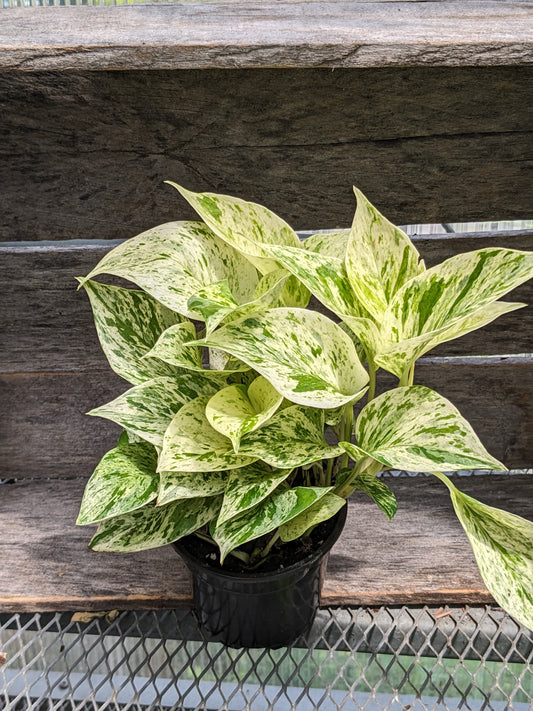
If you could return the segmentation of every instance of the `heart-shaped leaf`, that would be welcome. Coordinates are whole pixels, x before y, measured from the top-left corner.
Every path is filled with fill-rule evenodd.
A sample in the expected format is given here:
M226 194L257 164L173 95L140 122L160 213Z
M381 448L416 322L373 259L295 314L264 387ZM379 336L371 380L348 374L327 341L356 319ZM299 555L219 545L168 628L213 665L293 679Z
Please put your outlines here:
M124 242L106 254L86 278L105 273L115 275L132 281L169 308L191 318L200 319L199 314L190 310L187 305L188 299L205 286L227 279L232 293L238 303L250 302L258 280L257 271L244 256L218 237L205 225L199 222L172 222L158 226Z
M118 446L106 453L97 466L86 486L77 522L78 525L86 525L127 513L140 508L156 498L159 484L159 477L156 473L157 453L152 445L145 443L126 444L122 438Z
M353 188L358 202L346 252L346 270L358 302L365 307L375 320L379 323L397 291L407 282L424 270L423 262L419 262L419 254L408 236L401 230L388 221L366 198L359 189Z
M361 472L350 481L352 487L356 490L361 491L367 495L374 501L390 521L397 512L397 501L395 496L391 489L380 479L374 475L366 472Z
M297 487L274 492L255 507L216 526L212 534L213 538L219 544L221 561L223 561L227 554L239 546L273 531L280 526L286 523L304 511L329 492L331 488L307 487Z
M243 438L239 450L240 454L260 459L275 467L284 469L299 466L304 466L323 459L330 459L342 454L342 448L328 445L324 437L324 411L298 406L291 406L277 412L268 422L259 429Z
M260 461L242 468L233 470L229 473L222 506L217 521L218 526L254 507L272 493L291 473L291 469L282 470L278 469L273 470Z
M228 472L224 471L204 472L172 472L164 471L160 473L160 480L159 493L157 501L157 506L161 506L179 499L187 499L199 497L209 497L223 493L226 487L228 479Z
M434 391L422 386L413 386L398 388L384 393L367 404L357 418L355 429L358 449L385 465L396 469L423 472L437 468L449 471L480 468L505 470L504 466L488 453L469 424L449 401ZM349 453L353 444L339 443Z
M207 337L204 342L210 346L221 348L248 364L270 381L277 391L289 400L298 404L328 409L338 407L359 397L368 380L368 375L360 362L352 341L335 323L321 314L303 309L277 308L243 318L224 326Z
M241 437L255 430L272 417L284 399L265 378L259 376L251 383L249 387L239 384L229 386L215 393L208 402L205 410L207 419L213 428L230 439L236 455L239 451L239 445Z
M155 378L132 388L114 400L90 411L88 414L105 418L115 422L145 440L159 447L163 445L163 436L175 414L185 403L202 395L212 395L217 392L217 388L211 380L195 373L188 373L182 376Z
M277 261L281 265L295 276L329 309L338 315L366 316L366 311L359 303L350 283L343 261L330 256L315 252L291 247L270 246L267 250Z
M216 517L220 508L222 496L215 496L180 500L166 505L157 507L151 503L137 511L102 522L89 545L94 551L117 552L135 552L160 547L196 531Z
M294 540L303 536L312 528L335 515L346 503L345 499L336 495L332 492L328 492L324 496L311 506L294 518L280 527L280 537L282 541L287 542Z
M390 350L384 349L379 363L398 375L404 364L410 358L414 359L434 346L487 324L503 313L519 308L521 304L493 304L496 300L533 276L533 253L500 248L489 248L457 255L413 278L398 291L384 316L382 329L391 343ZM403 350L407 352L407 358L402 357Z
M400 378L408 371L414 362L424 354L439 344L459 337L488 324L500 316L525 306L526 304L506 302L496 302L487 305L475 312L459 319L448 326L387 346L382 342L378 342L375 360L376 364Z
M230 440L212 427L205 414L206 405L210 399L209 395L196 398L182 407L171 422L164 436L163 447L159 460L158 471L183 471L196 472L219 471L241 467L252 463L258 457L252 457L235 454Z
M263 275L277 268L262 245L273 244L289 245L299 247L300 243L298 236L284 220L268 209L260 205L230 196L211 193L194 193L170 181L166 181L176 188L196 211L212 231L219 237L240 252L248 256Z
M345 262L346 252L351 231L350 229L343 229L343 230L323 232L311 235L301 243L306 250L318 253L326 257L330 257Z
M449 478L438 472L431 472L445 483L449 490L455 511L471 543L482 578L498 604L520 623L533 631L533 523L519 516L484 504L458 490Z
M144 292L117 287L86 280L83 284L89 297L93 311L95 324L100 342L112 369L119 375L131 383L137 384L161 375L179 375L179 370L157 359L145 358L164 330L183 321L182 317L164 306Z

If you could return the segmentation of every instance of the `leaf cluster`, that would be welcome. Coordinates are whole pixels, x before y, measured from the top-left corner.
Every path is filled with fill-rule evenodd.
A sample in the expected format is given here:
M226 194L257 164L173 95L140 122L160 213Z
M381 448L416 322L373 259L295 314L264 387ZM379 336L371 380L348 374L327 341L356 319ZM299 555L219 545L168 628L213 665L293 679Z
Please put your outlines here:
M222 563L229 553L254 566L276 546L306 536L317 524L334 516L356 489L371 497L389 519L397 512L394 495L379 474L389 468L434 473L450 488L454 508L473 545L483 577L496 599L522 622L533 627L532 547L533 523L486 506L460 493L442 472L476 468L505 469L485 448L454 405L436 392L414 382L415 360L437 345L478 328L523 305L499 299L533 275L533 254L503 248L479 250L459 255L427 270L409 236L389 222L356 188L357 208L351 229L314 235L301 242L290 226L266 207L224 195L191 192L173 184L203 219L198 222L170 222L147 231L113 248L81 282L90 299L99 340L112 368L133 386L118 398L89 412L122 425L123 433L115 448L103 457L87 485L77 523L99 525L90 547L103 551L136 551L164 545L194 533L214 542ZM377 372L381 369L397 376L398 385L376 396ZM109 286L93 279L102 274L114 275L134 283L140 290ZM323 304L329 315L306 308L311 294Z

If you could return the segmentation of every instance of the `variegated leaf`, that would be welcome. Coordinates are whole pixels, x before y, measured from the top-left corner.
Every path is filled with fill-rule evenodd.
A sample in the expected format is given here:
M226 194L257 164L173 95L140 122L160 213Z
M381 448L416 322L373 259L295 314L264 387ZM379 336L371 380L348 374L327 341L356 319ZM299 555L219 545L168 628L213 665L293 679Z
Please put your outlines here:
M149 352L164 330L182 321L182 317L159 303L146 293L86 280L83 284L90 299L97 333L104 352L113 370L130 383L137 384L161 375L177 375L181 371L157 359L143 357Z
M338 407L359 397L368 380L368 375L361 364L352 341L334 322L319 313L302 309L281 308L267 310L225 325L205 339L206 345L221 348L247 363L271 382L275 389L288 399L298 404L328 409Z
M97 466L86 486L77 522L78 525L86 525L127 513L140 508L156 498L159 484L159 477L156 473L157 453L152 445L145 443L130 444L121 439L117 447L106 453Z
M298 466L304 466L323 459L330 459L342 454L342 448L328 445L324 437L324 411L317 409L293 405L278 412L265 424L258 430L245 436L241 441L239 453L260 459L277 468L292 468Z
M224 471L206 472L172 472L164 471L160 473L160 479L159 492L157 500L157 506L161 506L179 499L187 499L199 497L208 497L224 493L228 479L228 472Z
M469 424L449 401L437 393L423 386L412 386L399 388L384 393L367 404L357 418L355 430L358 447L371 457L386 465L397 469L422 472L437 468L449 471L480 468L505 470L504 466L488 453ZM349 454L349 447L341 443Z
M330 488L306 487L297 487L281 491L276 491L254 507L216 527L212 533L214 540L218 543L222 562L228 553L244 543L258 538L273 531L277 528L295 517L308 508L330 491Z
M344 264L341 260L315 252L283 246L269 246L266 251L277 260L277 262L294 275L329 309L338 315L366 316L366 311L359 303L349 281Z
M335 231L318 233L310 236L303 241L302 244L306 250L318 253L326 257L330 257L345 262L346 252L351 230L349 229Z
M217 526L254 507L272 493L291 473L291 469L272 469L260 461L239 469L232 470L229 474L223 501L219 516L217 520Z
M423 262L419 262L419 254L408 236L401 230L388 221L366 198L359 189L353 188L358 202L346 253L346 270L357 299L379 323L397 291L407 282L424 270Z
M520 623L533 631L533 523L519 516L484 504L461 492L453 484L449 478L438 472L432 472L445 483L449 490L455 511L471 543L482 578L498 604Z
M486 305L477 311L459 319L448 326L387 346L382 343L377 347L382 349L375 358L376 364L388 371L402 378L416 360L424 354L439 344L459 337L488 324L500 316L525 306L526 304L507 302L496 302ZM387 331L387 325L383 330Z
M287 542L294 540L303 536L311 529L320 523L329 519L335 515L347 502L344 498L338 496L332 492L328 492L318 501L294 518L280 527L280 537L282 541Z
M369 318L361 317L357 317L341 314L342 323L340 325L345 332L349 334L360 356L361 347L366 357L371 361L374 362L376 355L382 351L384 338L380 327ZM354 340L354 335L357 340Z
M151 503L137 511L102 522L89 545L94 551L115 552L133 552L155 548L168 544L194 532L216 517L220 508L222 496L214 496L180 500L166 505L157 507Z
M183 471L196 472L219 471L241 467L252 463L258 457L252 457L235 454L230 440L212 428L205 414L205 408L211 396L201 396L183 406L171 422L164 436L163 447L159 460L158 471Z
M393 492L383 481L372 474L362 472L351 480L351 485L354 489L362 492L369 496L377 505L390 521L397 512L397 501Z
M111 402L92 410L88 414L105 418L120 424L129 431L160 448L163 443L163 436L175 414L185 403L202 395L212 395L217 392L217 386L210 380L197 373L188 373L177 377L159 377L136 386L127 391Z
M199 222L172 222L158 226L124 242L106 254L86 278L105 273L115 275L132 281L169 308L191 318L199 319L199 314L190 310L187 305L190 296L209 284L227 279L232 293L238 303L245 303L251 299L258 280L257 271L248 260L224 241L220 239L205 225Z
M188 302L188 307L192 312L200 313L206 324L207 333L211 333L225 317L233 312L238 308L238 304L233 297L227 279L221 281L208 285L190 296Z
M263 275L277 268L262 246L266 244L289 245L299 247L300 243L298 236L284 220L263 206L234 197L210 193L196 193L189 191L173 182L166 181L178 190L216 235L240 252L248 256Z
M208 402L205 410L207 418L213 428L230 439L236 455L239 451L240 440L243 436L255 430L272 417L284 399L265 378L259 376L247 387L241 384L230 385L214 394Z
M415 355L447 340L457 337L488 323L502 313L519 308L518 304L489 306L515 287L533 277L533 252L524 252L500 248L489 248L457 255L426 271L406 283L393 299L383 321L383 332L387 333L391 344L399 344L396 354L392 349L389 368L395 360L401 361L407 360L401 357L403 342L419 338L411 349ZM404 350L410 348L408 343Z
M163 332L147 356L151 358L157 358L167 363L183 368L194 371L199 372L204 370L200 353L198 346L187 344L197 338L195 326L191 321L186 321L170 327Z
M288 273L277 270L264 276L256 289L253 300L239 306L232 298L223 282L208 287L192 297L189 301L190 307L200 311L204 317L206 324L206 333L209 334L223 322L233 321L245 316L283 303L288 281L293 278ZM275 275L276 279L269 279L271 274ZM269 288L264 288L268 284Z

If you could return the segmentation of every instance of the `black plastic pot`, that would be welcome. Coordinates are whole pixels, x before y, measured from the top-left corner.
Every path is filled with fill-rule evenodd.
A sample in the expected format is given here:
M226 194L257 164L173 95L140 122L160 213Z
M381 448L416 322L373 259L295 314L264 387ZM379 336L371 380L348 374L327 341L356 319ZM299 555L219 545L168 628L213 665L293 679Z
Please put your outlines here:
M319 603L319 596L322 582L321 569L325 557L340 535L346 520L347 505L331 520L332 526L320 546L300 561L275 572L231 573L220 568L216 569L196 558L187 547L187 539L178 540L173 545L185 561L193 576L194 602L201 627L210 641L222 642L231 647L266 647L275 648L289 645L299 636L306 633L311 626Z

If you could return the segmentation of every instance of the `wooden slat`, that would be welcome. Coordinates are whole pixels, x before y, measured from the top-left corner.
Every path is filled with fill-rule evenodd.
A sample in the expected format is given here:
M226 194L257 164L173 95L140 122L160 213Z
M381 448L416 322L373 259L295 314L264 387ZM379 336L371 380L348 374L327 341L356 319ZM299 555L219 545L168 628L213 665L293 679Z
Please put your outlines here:
M529 67L387 67L375 69L261 69L36 73L0 72L0 102L3 137L1 142L3 215L0 224L0 240L126 238L160 222L193 217L194 213L164 179L171 179L194 189L224 192L266 204L298 229L350 225L355 205L351 185L356 184L395 223L531 218L530 179L526 158L533 152L533 134L527 109L533 102L533 70ZM63 14L58 8L37 8L38 16L51 10ZM91 8L65 8L66 14ZM3 12L2 22L18 11ZM109 8L93 8L105 17Z
M0 40L0 66L25 71L59 69L131 69L290 66L360 67L400 65L480 65L529 63L533 41L529 14L532 4L526 1L502 2L487 0L480 2L365 2L308 2L303 0L258 2L233 2L202 2L174 3L164 6L122 7L74 7L62 12L55 8L13 9L2 17Z
M91 408L108 401L127 389L129 385L111 373L44 373L19 375L14 374L0 376L0 419L2 423L0 449L0 478L70 478L90 475L102 454L114 445L120 431L118 427L104 420L83 415ZM531 467L533 447L533 356L522 359L442 359L418 361L415 382L431 387L450 399L471 422L479 436L491 453L511 468Z
M0 528L4 533L0 539L0 612L179 608L191 603L191 583L188 571L171 547L129 555L95 553L86 549L93 527L78 528L74 525L85 481L32 481L0 486ZM361 604L366 605L490 603L492 599L480 579L469 544L454 514L445 488L434 479L416 478L389 481L399 500L399 513L388 523L373 503L361 495L350 502L347 524L330 557L322 599L323 604ZM492 505L503 506L517 514L532 517L533 479L527 475L459 478L460 489Z
M106 370L108 366L97 339L88 299L83 291L76 292L75 276L86 275L115 242L78 244L73 242L23 245L17 243L0 245L0 329L3 339L0 360L0 372L10 373L90 371ZM528 303L529 307L502 317L493 324L455 341L443 345L433 354L444 355L487 355L531 352L533 341L533 280L506 296L506 300ZM496 234L466 235L447 238L417 238L416 244L429 267L459 252L490 246L504 246L514 249L533 249L533 231Z

